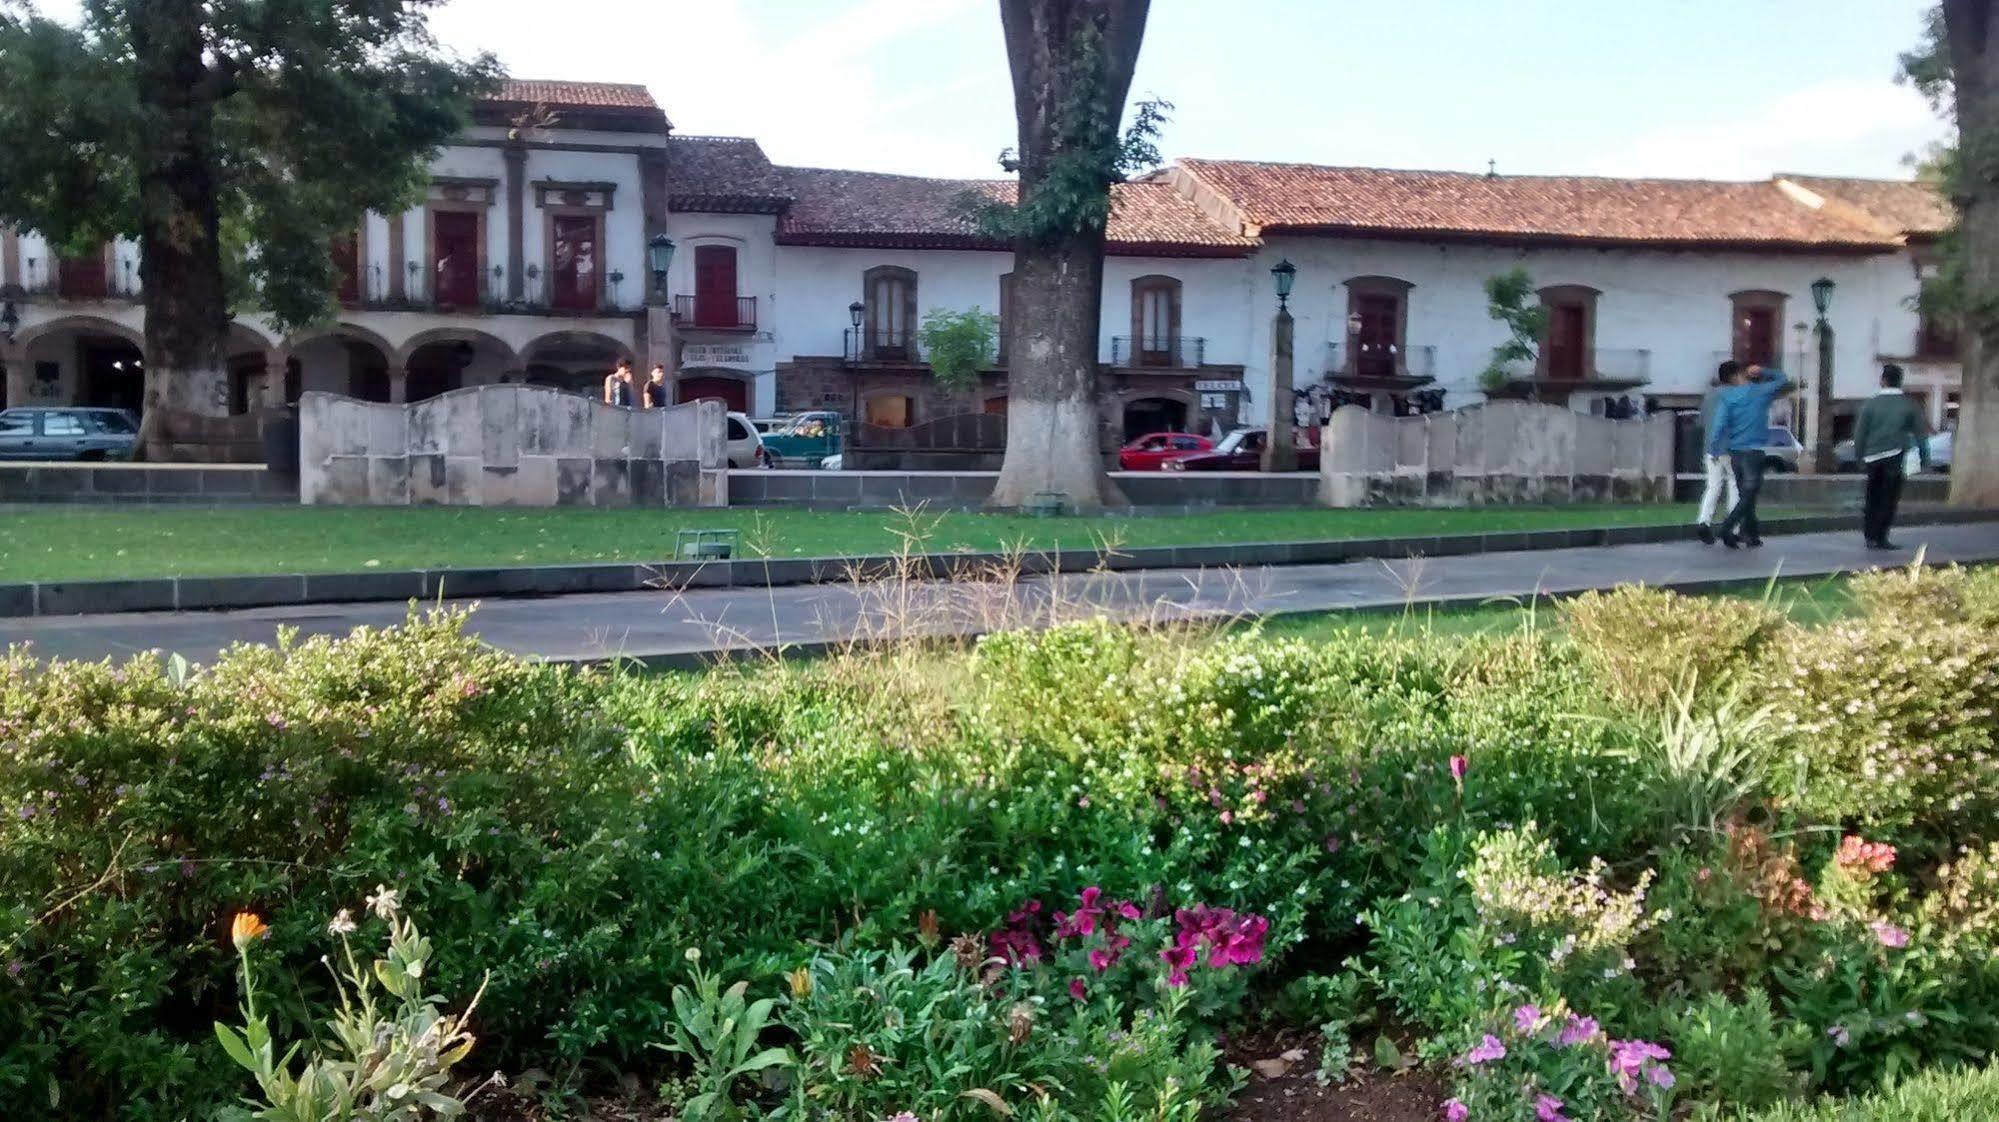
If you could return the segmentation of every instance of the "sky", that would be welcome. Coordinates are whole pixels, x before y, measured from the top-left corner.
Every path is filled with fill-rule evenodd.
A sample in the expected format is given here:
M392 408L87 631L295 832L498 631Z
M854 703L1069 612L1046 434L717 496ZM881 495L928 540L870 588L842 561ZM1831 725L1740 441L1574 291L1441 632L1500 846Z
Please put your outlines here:
M1160 96L1176 105L1161 141L1163 154L1405 168L1541 173L1755 179L1780 171L1869 176L1907 175L1906 160L1946 132L1915 91L1894 83L1897 53L1916 43L1926 0L1154 0L1133 94ZM997 176L996 155L1014 141L1010 85L995 0L447 0L432 18L435 32L452 49L492 51L515 76L635 82L649 86L680 134L754 135L777 162L947 176ZM40 0L49 15L73 13L78 0Z

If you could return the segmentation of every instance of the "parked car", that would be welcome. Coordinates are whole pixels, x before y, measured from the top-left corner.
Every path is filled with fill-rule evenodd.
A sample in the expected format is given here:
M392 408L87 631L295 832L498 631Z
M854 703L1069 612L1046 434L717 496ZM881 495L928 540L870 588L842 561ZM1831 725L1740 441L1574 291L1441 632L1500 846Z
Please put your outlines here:
M1947 474L1951 468L1954 439L1954 430L1947 429L1931 434L1928 444L1932 469ZM1834 445L1835 469L1846 472L1855 472L1862 469L1856 460L1854 442L1850 439ZM1906 466L1908 472L1915 475L1920 469L1920 458L1912 454Z
M844 425L843 415L833 411L812 411L791 416L763 433L762 441L771 463L781 465L814 466L840 450Z
M1789 428L1782 426L1771 426L1767 432L1763 450L1765 454L1765 470L1771 472L1794 472L1798 469L1804 450L1796 435Z
M1126 444L1119 452L1119 464L1123 471L1159 471L1169 461L1191 453L1209 451L1215 443L1206 437L1180 432L1146 434Z
M127 411L107 408L16 408L0 411L0 459L100 461L130 459L133 454L139 428L137 419Z
M1261 456L1268 434L1264 428L1240 428L1231 432L1209 451L1192 453L1167 461L1163 466L1166 471L1259 471L1261 466ZM1317 471L1320 463L1319 449L1301 439L1297 448L1299 470Z
M726 415L726 439L728 463L729 468L765 468L771 465L760 435L746 414L731 411Z

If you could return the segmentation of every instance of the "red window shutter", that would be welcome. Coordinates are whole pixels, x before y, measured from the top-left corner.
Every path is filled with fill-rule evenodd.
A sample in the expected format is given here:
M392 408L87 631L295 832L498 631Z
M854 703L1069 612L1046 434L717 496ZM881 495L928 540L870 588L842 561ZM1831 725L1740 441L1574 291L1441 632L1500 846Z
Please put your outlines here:
M719 245L703 245L695 248L695 321L698 326L719 327L736 327L740 321L737 312L737 253L735 247Z

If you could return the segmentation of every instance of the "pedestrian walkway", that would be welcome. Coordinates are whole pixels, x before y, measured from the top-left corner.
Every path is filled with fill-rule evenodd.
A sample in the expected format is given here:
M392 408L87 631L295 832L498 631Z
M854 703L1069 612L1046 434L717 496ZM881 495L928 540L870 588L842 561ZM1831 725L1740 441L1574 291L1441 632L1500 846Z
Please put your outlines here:
M1392 608L1568 594L1627 583L1695 589L1781 577L1822 576L1908 562L1919 547L1930 564L1999 562L1999 522L1946 526L1911 526L1897 532L1903 553L1870 552L1852 532L1774 537L1760 550L1732 551L1685 542L1228 570L1154 570L1132 573L1078 573L1011 581L789 586L770 589L695 589L480 600L470 628L496 647L530 656L571 662L630 657L668 665L694 662L726 652L769 651L781 645L811 650L859 639L925 634L968 633L1103 612L1123 618L1152 619ZM309 634L343 634L358 626L390 626L405 617L404 605L376 603L197 613L144 613L0 620L0 647L27 642L42 657L99 659L161 649L202 663L233 642L270 643L283 626Z

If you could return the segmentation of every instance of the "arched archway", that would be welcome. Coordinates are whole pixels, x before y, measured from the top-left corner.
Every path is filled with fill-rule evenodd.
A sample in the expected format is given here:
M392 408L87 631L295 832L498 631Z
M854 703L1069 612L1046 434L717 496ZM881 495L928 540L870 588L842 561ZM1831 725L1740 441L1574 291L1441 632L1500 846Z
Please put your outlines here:
M19 394L9 393L9 405L77 405L124 409L138 417L144 409L143 338L139 330L107 318L87 315L63 317L38 324L19 332L14 350L23 369L13 379Z
M519 368L518 357L509 345L490 334L470 328L446 327L420 332L405 343L401 350L401 366L406 376L405 401L413 403L468 386L496 383Z
M105 317L90 315L69 315L35 324L19 330L15 342L17 348L24 353L37 341L49 336L67 333L87 333L119 339L143 350L144 341L141 329Z
M740 372L714 368L695 368L682 372L675 380L675 401L683 404L712 398L722 400L730 411L748 413L751 396L749 376Z
M369 402L388 403L391 399L390 362L394 349L372 331L342 325L317 333L302 342L295 341L291 348L293 372L288 372L284 400L294 401L306 391L338 393Z
M1171 397L1149 396L1129 400L1124 404L1122 421L1123 435L1126 441L1154 433L1186 431L1190 410L1189 402Z
M522 358L528 382L595 396L600 395L605 378L622 358L637 366L637 356L631 347L611 336L595 331L566 330L540 335L523 349ZM645 372L640 370L637 375L643 380Z

